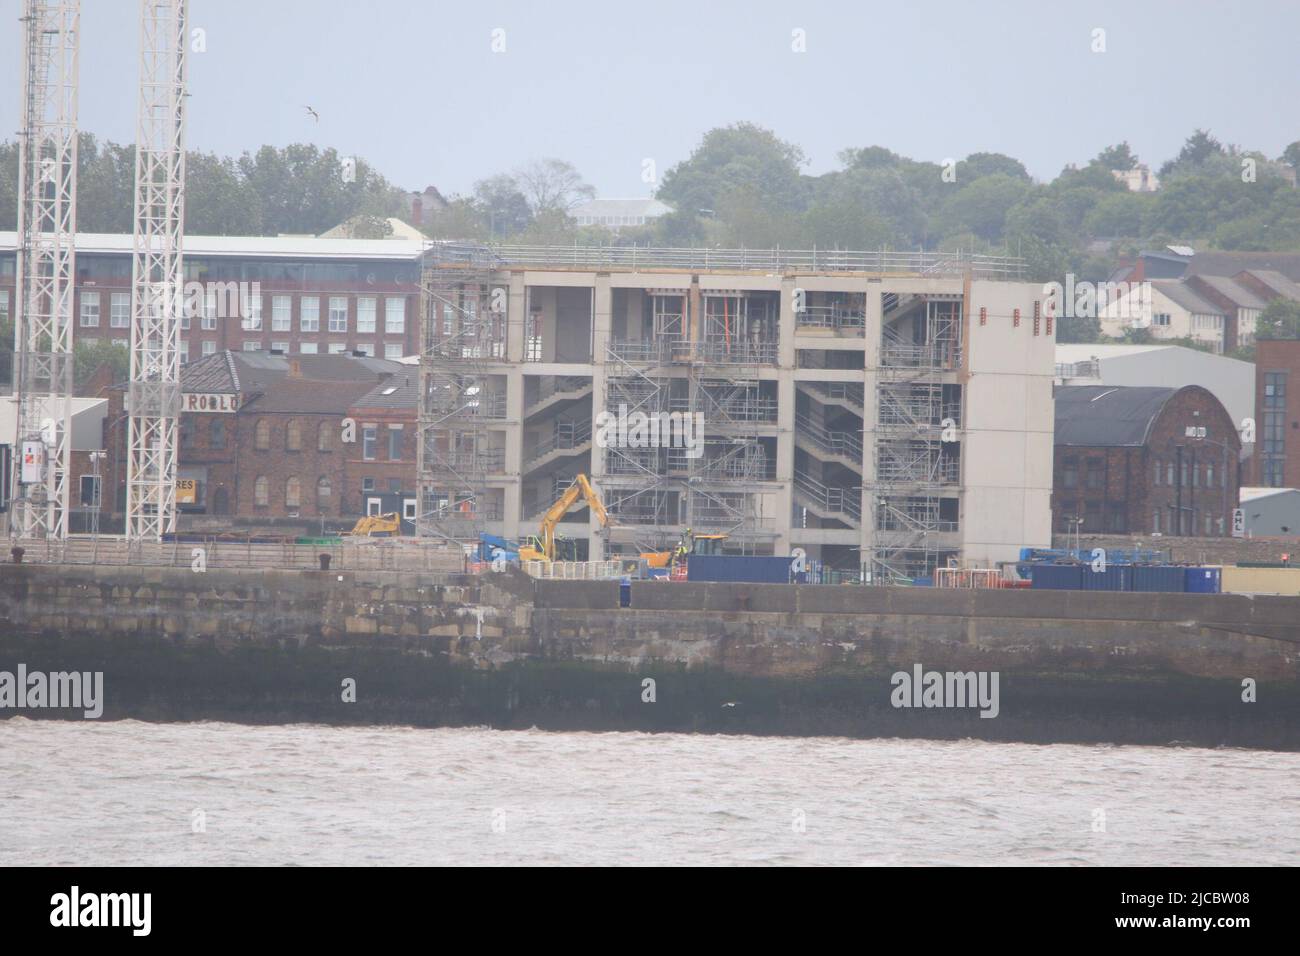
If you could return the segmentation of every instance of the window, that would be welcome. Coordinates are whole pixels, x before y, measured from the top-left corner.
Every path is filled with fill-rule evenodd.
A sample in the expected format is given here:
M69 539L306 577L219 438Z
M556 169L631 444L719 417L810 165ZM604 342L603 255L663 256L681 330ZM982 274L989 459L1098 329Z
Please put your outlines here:
M80 497L82 507L91 508L98 508L102 502L101 477L93 475L82 475L80 481Z
M209 356L215 354L216 348L216 343L213 341L205 341L201 343L201 354L204 356Z
M190 343L184 342L179 345L179 352L180 364L185 365L189 364L190 350Z
M258 331L262 330L263 312L263 304L261 295L250 295L241 303L244 313L242 323L242 328L247 331Z
M1076 488L1078 485L1078 463L1076 459L1064 459L1062 467L1062 484L1064 488Z
M285 444L286 450L295 452L300 451L302 446L301 437L301 427L299 421L295 419L291 419L286 426L286 439Z
M1209 537L1213 532L1213 516L1208 512L1204 514L1204 534Z
M359 343L354 350L360 352L369 357L374 357L374 343Z
M1090 489L1099 489L1103 487L1104 481L1104 462L1099 459L1088 459L1086 467L1086 486Z
M387 297L385 303L385 332L391 334L405 334L405 307L406 301L404 297Z
M1111 504L1108 510L1108 523L1107 530L1111 532L1123 532L1127 530L1127 526L1125 510L1123 504Z
M189 308L182 307L181 312L181 329L187 331L191 328L191 316Z
M412 498L403 500L403 518L409 521L415 521L417 516L416 513L416 499Z
M345 354L347 351L346 343L332 342L328 344L328 354L334 355L339 354Z
M373 492L375 487L375 480L372 476L362 477L361 488L363 492Z
M1155 313L1153 316L1153 325L1158 326L1167 327L1171 325L1171 315L1168 313Z
M285 491L285 507L295 509L300 507L300 479L296 476L291 476L286 480Z
M201 330L212 331L216 329L217 317L217 292L213 290L205 292L201 324Z
M130 294L114 292L110 297L110 328L130 328L131 300Z
M348 302L346 297L330 297L329 304L328 328L330 332L348 332Z
M1152 512L1152 533L1160 533L1160 512L1156 510Z
M290 350L290 343L286 341L271 341L271 351L275 352L279 352L283 354L288 354Z
M257 420L255 427L255 450L269 450L270 442L270 424L267 419L263 418Z
M390 460L399 461L403 458L403 442L404 432L402 427L390 426L388 432L388 456Z
M269 503L268 490L268 479L265 475L260 475L255 478L254 488L255 506L260 507L267 507Z
M403 348L402 344L390 343L385 345L385 349L384 358L391 360L397 360L403 358Z
M10 302L8 290L0 290L0 322L8 322L10 315Z
M1154 464L1154 485L1159 486L1161 483L1162 463L1160 460L1156 460Z
M1175 478L1174 471L1174 462L1167 463L1166 472L1166 484L1170 486L1174 485Z
M367 426L363 428L363 442L362 440L363 459L369 461L375 460L376 456L377 434L377 428L374 426Z
M1188 463L1184 460L1180 465L1179 483L1180 487L1186 487L1188 484Z
M317 354L318 348L317 343L311 342L302 342L299 346L299 354Z
M1194 462L1193 462L1191 470L1192 482L1191 480L1192 487L1199 487L1200 466Z
M209 432L209 448L213 450L224 450L226 445L225 421L221 417L216 417L211 422Z
M319 331L319 324L320 302L319 297L313 296L303 296L300 300L299 306L300 310L299 326L301 332L314 332Z
M189 449L193 448L195 439L195 424L192 416L182 416L180 423L180 445L181 449Z
M395 494L400 493L402 484L401 479L397 478L388 478L388 492Z
M317 486L317 501L318 505L322 510L327 507L332 494L331 482L327 476L322 476L318 479Z
M374 333L376 329L376 321L377 299L373 297L357 297L357 333ZM346 331L346 326L342 329L335 329L331 317L331 331ZM331 305L331 314L334 309Z
M85 328L99 327L100 319L100 294L96 292L81 292L79 325Z
M453 306L448 303L444 303L443 308L443 312L442 335L445 337L453 334Z
M243 341L243 351L248 352L262 351L262 343L259 341Z
M292 297L287 295L277 295L272 297L272 331L291 331Z
M328 452L332 450L332 432L333 428L331 422L321 422L318 427L317 446L318 452Z

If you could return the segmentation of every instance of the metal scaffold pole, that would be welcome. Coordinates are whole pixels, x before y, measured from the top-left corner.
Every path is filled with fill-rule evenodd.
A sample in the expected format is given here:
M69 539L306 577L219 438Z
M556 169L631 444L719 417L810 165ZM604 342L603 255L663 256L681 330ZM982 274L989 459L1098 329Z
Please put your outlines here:
M157 541L175 529L179 395L179 341L183 302L183 232L185 157L183 141L186 86L186 41L188 0L141 0L140 82L136 166L126 526L129 541Z
M13 536L64 540L68 531L71 402L73 387L72 316L75 257L77 162L77 84L80 0L27 0L24 9L23 127L20 142L15 345L18 453L14 455L14 512L10 529Z

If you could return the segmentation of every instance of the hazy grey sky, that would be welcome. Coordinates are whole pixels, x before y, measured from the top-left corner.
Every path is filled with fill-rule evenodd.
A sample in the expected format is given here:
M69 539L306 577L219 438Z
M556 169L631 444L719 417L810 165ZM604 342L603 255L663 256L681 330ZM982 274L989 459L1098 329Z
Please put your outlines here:
M917 159L959 158L973 151L998 151L1020 158L1036 177L1050 179L1068 162L1084 162L1106 145L1126 139L1153 166L1173 155L1194 127L1207 127L1221 140L1276 154L1300 136L1300 1L1242 3L1162 0L917 3L784 0L426 2L395 0L191 0L191 23L206 30L207 51L192 54L188 146L230 155L268 143L314 142L365 157L399 186L466 193L477 179L544 155L568 159L606 196L647 195L641 161L652 157L660 174L688 154L706 130L740 120L753 120L805 148L812 174L833 169L841 148L877 144ZM80 127L117 142L134 140L138 33L136 0L83 0ZM0 0L0 131L12 138L19 116L20 0ZM1106 53L1092 53L1094 28L1105 29ZM791 52L794 29L806 31L806 53ZM492 30L504 29L506 52L492 52ZM320 112L318 125L306 114L304 103Z

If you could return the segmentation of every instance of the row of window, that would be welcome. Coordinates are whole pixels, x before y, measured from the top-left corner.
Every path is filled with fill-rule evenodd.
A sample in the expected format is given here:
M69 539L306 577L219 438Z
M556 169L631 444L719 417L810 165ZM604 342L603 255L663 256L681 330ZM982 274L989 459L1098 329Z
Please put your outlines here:
M1175 462L1167 462L1157 459L1154 463L1153 483L1157 486L1164 485L1173 487L1177 476L1177 485L1184 487L1200 487L1202 471L1204 475L1204 486L1208 488L1215 487L1216 475L1215 466L1211 463L1202 464L1185 460L1181 462L1181 467L1176 469ZM1218 487L1226 487L1227 473L1221 468L1218 474Z
M347 343L331 342L327 344L327 354L348 354L355 351L370 357L377 356L374 343L358 343L350 349ZM394 361L403 358L406 350L402 343L386 343L383 358ZM269 350L285 354L295 354L289 341L270 341ZM300 342L296 354L319 354L319 344L314 342ZM242 343L242 349L247 352L264 351L266 344L258 340L247 340ZM190 342L181 342L178 346L181 364L187 364L190 360ZM204 357L215 354L218 344L214 341L202 341L200 355ZM113 338L108 340L114 346L129 348L129 338ZM81 337L79 341L92 346L100 340L94 337Z
M301 508L301 481L298 476L289 476L284 483L284 504L286 508ZM254 481L254 503L256 507L269 507L270 482L266 475L257 475ZM328 476L320 476L316 483L316 499L318 507L323 510L327 507L332 495L332 485Z
M1104 506L1102 502L1090 501L1079 507L1077 503L1073 512L1063 510L1060 514L1059 531L1066 534L1074 533L1077 519L1083 517L1081 528L1084 532L1132 533L1139 529L1129 527L1125 505L1112 503ZM1173 509L1164 514L1159 510L1152 510L1150 532L1177 535L1195 535L1199 532L1207 536L1225 534L1225 517L1214 512L1183 509L1181 527L1176 529Z
M406 334L406 296L384 297L384 334ZM378 332L378 297L359 295L356 299L356 333L361 334ZM349 296L332 296L328 298L327 331L334 333L350 332ZM293 331L293 295L271 295L271 331ZM101 292L83 290L80 294L79 325L83 328L99 328L102 313ZM302 332L319 332L321 320L321 296L300 296L299 301L298 328ZM113 291L109 296L109 328L130 328L131 293ZM241 327L249 332L263 329L263 301L260 295L239 304ZM207 293L200 320L200 328L211 331L217 329L218 295L215 291ZM181 329L191 328L191 316L187 312L181 316ZM7 290L4 294L6 314L8 295Z
M387 425L387 461L402 461L404 452L404 427L399 424ZM362 459L369 461L376 461L379 442L379 427L374 425L364 425L362 429ZM302 450L302 425L297 419L289 419L285 427L284 450L296 452ZM271 421L265 418L259 418L254 425L254 449L268 452L271 447ZM333 446L333 436L338 427L334 423L326 421L319 423L317 430L317 451L324 452L331 451ZM185 447L185 433L182 429L182 447Z

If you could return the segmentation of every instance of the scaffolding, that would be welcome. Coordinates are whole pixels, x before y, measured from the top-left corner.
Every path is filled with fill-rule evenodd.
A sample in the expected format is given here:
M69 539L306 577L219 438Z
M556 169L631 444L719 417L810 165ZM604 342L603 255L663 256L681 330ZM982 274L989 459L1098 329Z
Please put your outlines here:
M961 390L954 377L961 364L962 299L955 295L900 296L888 292L884 297L879 367L874 368L877 379L875 473L868 487L874 535L870 561L873 581L887 583L929 576L959 550L953 536L959 529L955 508L960 480L960 442L954 440L962 424Z
M73 382L72 318L75 271L77 164L77 85L80 0L26 0L24 11L23 127L20 138L15 356L16 436L19 453L14 455L12 535L65 541L68 531L71 420Z
M183 303L183 236L185 157L183 141L186 88L187 0L141 0L140 85L136 153L134 236L126 514L125 530L128 541L162 541L162 536L175 531L178 427L180 404L180 331Z
M485 522L497 517L487 496L488 475L502 471L502 452L489 448L487 423L495 413L486 363L504 357L505 290L490 287L496 259L486 247L438 245L426 252L422 266L417 464L417 535L439 540L448 545L470 545L476 542Z

